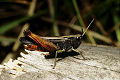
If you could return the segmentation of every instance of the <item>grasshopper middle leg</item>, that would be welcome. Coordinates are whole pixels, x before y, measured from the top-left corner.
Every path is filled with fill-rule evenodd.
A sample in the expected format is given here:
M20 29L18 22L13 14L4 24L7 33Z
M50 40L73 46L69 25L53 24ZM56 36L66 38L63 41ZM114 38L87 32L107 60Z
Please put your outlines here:
M64 50L60 50L56 51L55 56L55 58L53 68L54 69L56 65L56 60L57 62L56 57L57 59L57 54L60 53L64 52L66 50L62 49Z

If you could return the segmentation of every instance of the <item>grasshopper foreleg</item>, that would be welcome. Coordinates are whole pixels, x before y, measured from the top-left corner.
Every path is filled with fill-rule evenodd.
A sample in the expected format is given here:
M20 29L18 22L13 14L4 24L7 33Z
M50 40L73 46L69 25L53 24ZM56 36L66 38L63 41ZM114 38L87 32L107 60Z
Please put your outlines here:
M53 68L54 69L56 65L56 60L57 62L56 58L57 60L57 54L60 53L64 52L66 50L62 49L64 50L57 50L55 54L55 58Z
M76 49L74 49L72 48L73 51L78 53L82 56L85 61L86 59L81 52L80 52Z

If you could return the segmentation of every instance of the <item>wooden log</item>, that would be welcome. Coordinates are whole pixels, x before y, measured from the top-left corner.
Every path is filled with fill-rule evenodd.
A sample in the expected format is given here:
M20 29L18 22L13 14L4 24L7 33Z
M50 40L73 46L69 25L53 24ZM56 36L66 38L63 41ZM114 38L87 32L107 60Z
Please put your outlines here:
M70 53L62 53L58 55L57 65L56 65L55 69L52 69L52 66L54 62L54 58L46 59L45 58L43 54L47 54L47 52L29 51L26 52L29 54L22 53L21 51L21 57L20 57L16 60L12 60L11 58L8 62L3 65L0 65L0 80L120 80L120 48L105 46L99 46L101 45L94 46L86 44L82 44L78 49L87 59L88 60L83 60L81 56L82 55L77 55L77 54L72 52Z

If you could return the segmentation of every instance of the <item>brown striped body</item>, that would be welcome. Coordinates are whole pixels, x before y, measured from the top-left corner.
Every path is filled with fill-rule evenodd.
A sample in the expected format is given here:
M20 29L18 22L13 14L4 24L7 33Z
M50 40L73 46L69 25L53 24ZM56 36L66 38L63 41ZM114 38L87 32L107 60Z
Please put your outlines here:
M29 30L27 30L24 32L25 36L26 36L33 40L34 42L35 40L35 44L36 43L40 46L42 46L45 50L49 52L53 52L57 50L58 49L56 45L51 42L48 41L42 38L41 38L37 35L33 33Z

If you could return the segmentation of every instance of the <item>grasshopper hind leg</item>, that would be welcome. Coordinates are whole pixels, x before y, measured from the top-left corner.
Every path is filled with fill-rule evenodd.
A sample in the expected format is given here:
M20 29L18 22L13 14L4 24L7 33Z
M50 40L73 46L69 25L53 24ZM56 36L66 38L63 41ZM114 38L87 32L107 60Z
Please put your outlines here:
M85 61L86 59L81 52L80 52L76 49L74 49L72 48L73 51L78 53L82 56Z
M61 53L65 51L64 49L62 50L57 50L55 54L55 58L53 68L54 69L56 65L57 57L58 53Z

